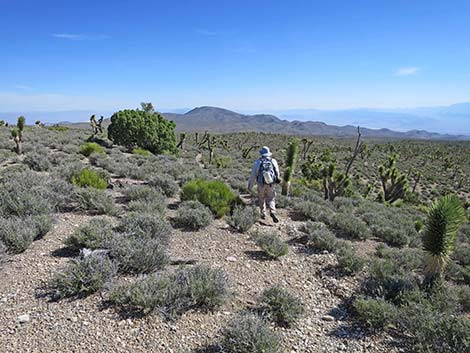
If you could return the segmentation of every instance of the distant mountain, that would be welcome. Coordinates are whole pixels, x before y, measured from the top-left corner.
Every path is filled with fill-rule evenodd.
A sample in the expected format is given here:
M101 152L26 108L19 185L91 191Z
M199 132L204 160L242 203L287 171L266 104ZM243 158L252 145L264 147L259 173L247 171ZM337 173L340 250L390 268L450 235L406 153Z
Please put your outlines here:
M312 121L322 121L328 124L337 125L355 125L366 126L370 128L386 128L398 131L419 130L438 131L443 133L470 135L470 103L461 103L448 106L389 109L378 109L364 108L341 110L296 109L290 110L275 111L269 112L285 119L289 120Z
M330 125L317 121L301 121L297 120L291 121L283 120L273 115L263 114L247 115L216 107L209 107L205 106L196 108L184 114L166 113L162 113L165 117L175 122L177 126L177 130L190 132L197 131L209 131L219 133L246 132L250 131L272 133L280 133L296 135L321 135L339 137L349 137L356 136L357 132L357 126L351 125L340 126ZM404 132L399 132L384 128L380 129L360 128L364 137L415 139L456 140L461 140L470 139L470 136L458 136L446 134L441 134L429 132L422 130L412 130Z
M312 109L303 109L284 111L273 114L243 114L221 108L205 106L190 110L185 113L180 113L187 110L176 109L162 114L177 124L177 131L209 131L219 133L244 132L249 131L298 135L320 135L340 137L351 137L356 135L358 125L364 137L415 139L453 140L470 140L470 102L444 107L381 110L364 108L359 109L336 111L327 111ZM88 119L92 114L110 116L111 112L72 111L64 112L0 113L0 119L6 119L13 122L18 115L25 115L29 124L33 124L35 120L51 123L64 122L78 128L89 128ZM441 124L444 119L448 131L454 131L454 134L440 134L427 131L443 131ZM109 125L109 119L105 119L104 126Z

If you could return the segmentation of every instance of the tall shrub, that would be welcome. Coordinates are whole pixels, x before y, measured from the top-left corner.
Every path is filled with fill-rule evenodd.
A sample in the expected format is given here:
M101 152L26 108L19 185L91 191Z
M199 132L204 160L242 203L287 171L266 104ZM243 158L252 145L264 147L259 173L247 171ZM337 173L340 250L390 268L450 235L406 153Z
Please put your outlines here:
M174 122L166 120L163 116L156 112L136 110L124 110L114 113L111 119L111 123L108 129L108 136L114 143L128 147L130 149L137 147L143 148L155 154L168 153L177 153L176 142L176 137L174 131L176 125Z

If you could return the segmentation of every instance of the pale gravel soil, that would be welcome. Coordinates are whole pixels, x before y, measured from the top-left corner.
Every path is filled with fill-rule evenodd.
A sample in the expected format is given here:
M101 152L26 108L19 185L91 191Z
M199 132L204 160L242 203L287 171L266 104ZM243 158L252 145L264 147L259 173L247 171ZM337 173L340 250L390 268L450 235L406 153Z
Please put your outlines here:
M195 259L197 263L223 268L231 280L233 295L223 307L213 313L189 312L173 322L165 322L156 313L143 318L122 319L113 308L103 308L103 294L96 294L87 298L52 302L38 294L46 282L69 261L66 257L54 256L54 252L63 247L63 240L80 225L86 223L91 217L77 214L59 214L54 229L43 238L37 241L24 253L12 257L0 270L0 352L194 352L217 341L220 336L220 331L237 312L254 307L262 290L273 285L284 286L301 298L305 305L305 314L296 327L289 330L274 328L282 337L283 347L286 352L393 352L398 350L386 344L388 337L365 336L361 330L349 329L343 313L335 311L335 321L328 321L324 319L343 299L356 291L358 285L353 277L332 277L332 269L337 264L333 254L306 254L299 246L291 245L289 254L279 260L266 260L260 257L256 246L247 235L235 233L221 221L216 221L205 230L196 233L175 230L170 245L170 256L175 259ZM296 227L290 220L288 226L284 221L278 226L284 239L288 240L286 228ZM17 316L29 313L31 320L23 324L17 323ZM256 225L266 231L275 227ZM287 219L286 214L281 213L282 219Z

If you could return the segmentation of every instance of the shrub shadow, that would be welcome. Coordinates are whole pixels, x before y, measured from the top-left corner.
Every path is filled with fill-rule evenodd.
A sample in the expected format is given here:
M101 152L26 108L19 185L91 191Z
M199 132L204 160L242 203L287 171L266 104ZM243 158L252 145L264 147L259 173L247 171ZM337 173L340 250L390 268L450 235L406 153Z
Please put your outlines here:
M258 250L247 250L249 251L245 251L244 253L251 258L258 261L272 261L272 258L268 256L265 252Z
M52 251L51 254L53 257L66 258L70 258L75 257L79 255L79 252L76 250L70 247L61 247L63 248L59 248Z

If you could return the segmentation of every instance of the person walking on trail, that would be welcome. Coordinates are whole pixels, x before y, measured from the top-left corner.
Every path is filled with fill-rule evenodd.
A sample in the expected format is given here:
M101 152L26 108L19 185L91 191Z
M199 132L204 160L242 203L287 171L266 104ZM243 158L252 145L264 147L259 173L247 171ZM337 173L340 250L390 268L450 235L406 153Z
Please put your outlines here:
M275 223L278 223L279 221L276 215L275 198L276 195L275 190L275 184L280 182L280 173L277 161L273 158L269 148L265 146L259 151L261 157L255 161L251 173L248 183L248 191L251 193L256 180L261 219L266 219L266 205L269 210L271 217Z

